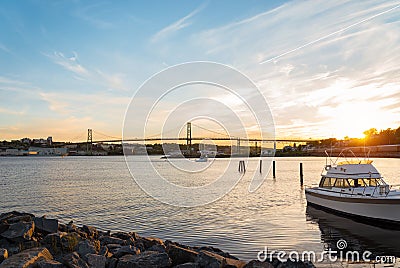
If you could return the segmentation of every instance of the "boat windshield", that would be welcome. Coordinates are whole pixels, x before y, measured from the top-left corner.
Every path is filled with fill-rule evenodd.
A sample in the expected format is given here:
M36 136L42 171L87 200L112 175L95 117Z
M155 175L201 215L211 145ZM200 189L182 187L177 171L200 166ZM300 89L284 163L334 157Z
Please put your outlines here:
M336 178L322 177L319 187L324 188L330 188L334 187L339 188L344 188L371 187L375 187L383 184L380 178L361 178L353 179L347 178L349 179Z

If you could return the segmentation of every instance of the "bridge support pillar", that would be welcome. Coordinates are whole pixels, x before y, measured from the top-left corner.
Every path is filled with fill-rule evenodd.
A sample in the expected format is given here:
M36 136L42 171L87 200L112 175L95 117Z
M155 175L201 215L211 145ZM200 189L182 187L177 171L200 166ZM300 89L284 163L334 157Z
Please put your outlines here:
M88 155L92 155L92 146L93 142L92 129L88 129L87 142L87 149L86 147L87 151L86 149Z

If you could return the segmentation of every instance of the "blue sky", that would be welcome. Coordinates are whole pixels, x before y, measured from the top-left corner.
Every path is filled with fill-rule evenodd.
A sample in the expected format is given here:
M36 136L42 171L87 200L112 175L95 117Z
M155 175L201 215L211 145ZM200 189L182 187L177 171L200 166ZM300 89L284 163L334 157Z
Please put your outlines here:
M57 140L83 139L87 127L114 136L121 136L124 113L132 95L146 79L167 67L189 61L213 61L233 66L251 78L261 90L271 108L278 137L327 137L360 136L362 131L371 127L384 128L399 126L400 96L400 9L396 1L143 1L1 1L0 11L0 139L53 136Z

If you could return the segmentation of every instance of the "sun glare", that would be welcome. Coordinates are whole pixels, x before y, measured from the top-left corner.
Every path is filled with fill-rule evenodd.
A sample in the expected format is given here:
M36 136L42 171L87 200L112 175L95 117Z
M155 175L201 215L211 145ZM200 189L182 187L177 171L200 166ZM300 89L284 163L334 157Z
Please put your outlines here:
M379 106L375 106L367 102L361 102L359 103L347 103L341 104L331 111L332 112L331 116L333 117L330 121L330 133L327 133L328 136L332 136L339 139L343 139L344 137L357 138L364 138L363 132L371 128L381 129L390 124L392 120L391 116L381 110Z

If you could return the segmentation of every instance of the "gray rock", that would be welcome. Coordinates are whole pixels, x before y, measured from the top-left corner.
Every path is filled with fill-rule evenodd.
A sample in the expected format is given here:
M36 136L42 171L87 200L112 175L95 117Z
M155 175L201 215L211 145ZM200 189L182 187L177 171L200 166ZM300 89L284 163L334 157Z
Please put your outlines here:
M96 228L92 226L83 225L82 230L83 231L89 236L87 237L96 238L98 237L98 232Z
M113 237L114 237L124 240L130 240L132 237L132 235L128 233L124 232L117 232L110 235Z
M146 251L138 255L126 255L119 259L117 266L117 268L167 268L171 266L171 261L168 255L169 254L150 251Z
M114 257L119 258L125 255L135 255L140 254L140 250L137 248L133 246L129 245L130 246L123 246L121 247L115 252Z
M166 252L166 247L163 245L154 245L149 248L147 249L150 251L154 251L162 253Z
M7 229L8 231L9 225L8 223L0 223L0 234L6 231Z
M83 260L82 260L77 252L73 252L67 254L62 257L62 263L69 268L89 268L88 264Z
M126 244L125 241L119 238L108 236L103 236L99 238L99 239L101 243L101 245L115 244L124 245Z
M96 248L93 242L88 240L84 240L79 242L77 247L77 251L82 258L86 259L86 255L89 254L97 254L98 250L96 250Z
M23 221L24 222L28 222L32 221L32 216L27 214L22 215L16 216L6 219L8 220L6 221L10 224L19 222Z
M105 268L106 264L106 257L104 256L99 255L95 254L87 254L86 256L89 267L98 268Z
M81 239L81 237L75 232L71 232L61 237L61 243L62 251L65 252L70 252L75 251L78 244Z
M34 230L34 223L32 222L18 222L10 225L8 229L0 235L3 237L16 242L20 242L27 241L31 240Z
M32 239L31 241L27 241L20 243L19 242L19 246L21 250L22 251L28 249L40 247L40 243L38 241L34 241Z
M251 261L244 266L244 268L273 268L275 267L271 264L267 262L262 262L257 260L253 260Z
M33 248L35 249L31 249L23 251L17 254L11 256L2 262L0 266L2 268L29 267L27 266L32 265L42 259L48 260L52 260L53 258L50 252L45 248Z
M8 253L7 249L1 248L0 249L0 263L4 261L4 260L8 258Z
M138 239L138 241L142 242L145 248L147 249L155 245L164 245L164 241L158 238L150 237L142 237Z
M58 220L54 219L47 219L43 217L35 217L33 218L35 225L35 231L39 233L44 233L46 234L51 233L55 233L58 231L59 223L58 225Z
M65 268L66 266L59 262L54 260L42 260L44 259L40 260L36 263L36 267L39 268Z
M24 219L26 220L24 221L31 221L31 220L34 216L34 215L27 213L22 213L15 211L11 211L13 212L4 213L0 215L0 222L2 222L15 223Z
M67 232L76 232L77 230L77 226L72 222L74 221L70 221L66 226Z
M61 235L60 233L53 233L45 236L40 242L40 243L48 249L53 255L57 255L62 252Z
M193 250L187 249L176 245L170 244L169 244L167 248L167 250L168 254L172 261L172 265L177 265L187 263L192 263L196 262L199 253Z
M175 268L200 268L199 264L195 263L183 263L185 264L180 264L176 266L173 267Z
M217 254L206 251L201 251L203 252L200 252L197 258L196 263L198 263L199 264L201 268L218 268L223 267L227 264L225 258Z
M109 251L107 246L102 246L100 249L99 253L97 254L108 257Z
M114 258L107 258L106 263L106 267L109 268L115 268L117 267L118 259Z

